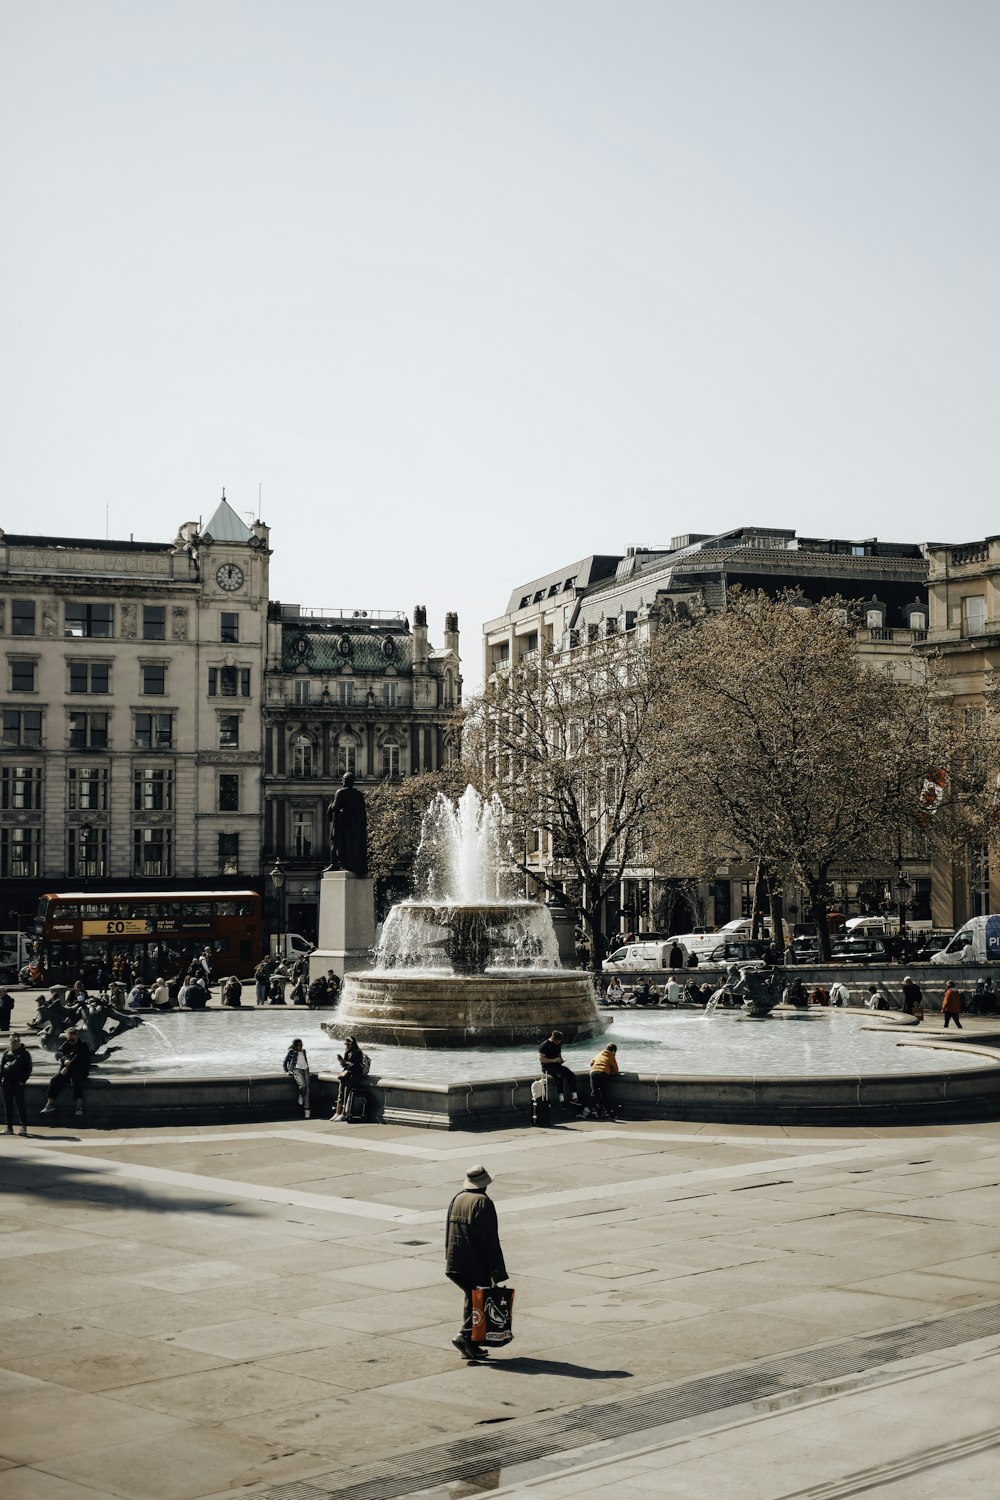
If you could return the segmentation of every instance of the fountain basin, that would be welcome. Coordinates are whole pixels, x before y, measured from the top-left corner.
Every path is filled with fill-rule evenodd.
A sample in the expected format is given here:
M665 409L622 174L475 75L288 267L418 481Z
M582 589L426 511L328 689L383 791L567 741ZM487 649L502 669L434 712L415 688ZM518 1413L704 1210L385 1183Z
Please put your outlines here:
M503 1047L537 1043L555 1027L562 1031L565 1044L602 1035L608 1020L597 1010L591 978L577 971L523 970L508 974L493 972L473 976L391 970L372 970L347 980L339 1010L331 1021L320 1023L328 1036L341 1039L353 1034L369 1044L432 1048Z

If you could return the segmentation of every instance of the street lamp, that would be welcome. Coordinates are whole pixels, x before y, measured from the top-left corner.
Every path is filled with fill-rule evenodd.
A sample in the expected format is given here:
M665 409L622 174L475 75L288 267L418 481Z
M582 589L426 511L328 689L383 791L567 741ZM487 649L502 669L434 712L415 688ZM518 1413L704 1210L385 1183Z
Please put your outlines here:
M282 944L284 936L283 905L283 893L286 877L286 872L282 864L280 857L276 857L274 866L269 873L275 895L275 901L278 924L278 945ZM284 957L283 953L279 956Z
M907 877L905 871L901 869L898 873L893 883L893 893L897 908L898 926L900 934L905 932L907 911L911 903L912 883Z

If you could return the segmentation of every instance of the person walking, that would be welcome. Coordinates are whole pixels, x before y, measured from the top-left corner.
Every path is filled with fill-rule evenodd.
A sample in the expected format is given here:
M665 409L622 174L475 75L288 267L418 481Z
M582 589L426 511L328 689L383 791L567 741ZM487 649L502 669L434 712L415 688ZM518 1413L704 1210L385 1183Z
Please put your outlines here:
M610 1043L590 1061L590 1081L593 1113L601 1117L614 1119L609 1101L608 1092L610 1078L620 1073L616 1055L617 1047L615 1043Z
M477 1287L493 1285L507 1280L508 1276L500 1243L496 1208L486 1191L492 1179L484 1166L476 1165L467 1170L463 1186L449 1204L446 1222L446 1275L464 1294L463 1319L459 1335L451 1341L467 1361L474 1362L488 1357L488 1350L472 1341L473 1319L472 1292Z
M953 1020L957 1029L962 1029L960 1018L962 1002L961 992L954 985L951 979L946 981L946 986L942 1002L943 1022L943 1029L948 1029L949 1020Z
M680 944L674 941L669 952L668 961L668 965L670 969L680 969L684 967L684 950Z
M65 1039L55 1055L60 1064L60 1069L49 1083L46 1103L40 1113L47 1114L55 1111L55 1100L67 1084L71 1085L75 1101L75 1114L79 1117L83 1115L83 1088L91 1063L90 1051L75 1026L67 1030Z
M283 1069L297 1086L299 1105L303 1107L304 1118L310 1118L310 1095L309 1091L310 1077L308 1059L301 1039L295 1038L283 1062Z
M923 1005L922 992L919 985L909 976L905 976L902 982L902 1007L904 1014L913 1016L918 1024L923 1018Z
M14 1005L14 1001L6 987L0 987L0 1031L7 1032L9 1029Z
M15 1105L20 1119L20 1136L28 1136L26 1113L25 1087L32 1070L32 1056L24 1046L18 1033L11 1033L9 1045L0 1058L0 1090L2 1094L5 1116L5 1134L13 1134Z
M548 1038L541 1043L539 1049L539 1059L542 1072L554 1080L559 1090L559 1102L565 1102L567 1093L571 1102L578 1102L577 1085L576 1077L563 1061L561 1052L562 1032L554 1029Z
M268 959L264 958L257 965L254 970L255 990L255 1002L257 1006L265 1006L268 1002L269 977L271 966Z

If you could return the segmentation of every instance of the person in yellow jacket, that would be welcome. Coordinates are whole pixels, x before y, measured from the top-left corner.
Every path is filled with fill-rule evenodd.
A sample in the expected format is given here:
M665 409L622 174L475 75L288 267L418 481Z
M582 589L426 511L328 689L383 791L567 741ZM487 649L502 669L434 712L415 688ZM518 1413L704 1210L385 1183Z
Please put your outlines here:
M610 1078L619 1073L616 1044L610 1043L590 1062L590 1080L592 1103L595 1113L610 1114L610 1105L608 1099L608 1087Z

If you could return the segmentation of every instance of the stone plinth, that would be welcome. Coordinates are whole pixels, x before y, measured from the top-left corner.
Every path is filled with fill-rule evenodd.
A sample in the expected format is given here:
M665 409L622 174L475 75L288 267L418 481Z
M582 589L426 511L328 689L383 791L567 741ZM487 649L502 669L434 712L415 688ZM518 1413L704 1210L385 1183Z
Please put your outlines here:
M310 980L332 969L342 978L347 974L369 967L375 938L374 901L373 880L343 871L325 871L320 888L318 946L310 956L309 965Z

